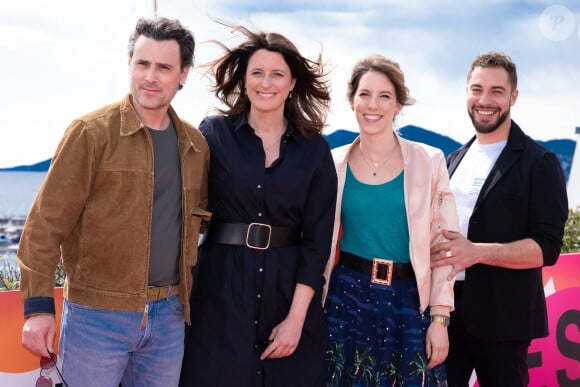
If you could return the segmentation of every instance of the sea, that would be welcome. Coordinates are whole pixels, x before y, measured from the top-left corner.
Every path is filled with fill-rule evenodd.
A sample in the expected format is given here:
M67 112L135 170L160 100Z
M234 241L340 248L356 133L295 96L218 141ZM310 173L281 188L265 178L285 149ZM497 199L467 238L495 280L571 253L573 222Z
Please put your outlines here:
M36 196L47 174L46 172L0 171L0 217L15 216L25 216L27 215Z
M46 176L46 172L0 171L0 217L4 219L11 218L21 218L27 216L33 202ZM14 245L10 245L0 237L0 271L5 277L11 271L17 269L16 262L16 251Z

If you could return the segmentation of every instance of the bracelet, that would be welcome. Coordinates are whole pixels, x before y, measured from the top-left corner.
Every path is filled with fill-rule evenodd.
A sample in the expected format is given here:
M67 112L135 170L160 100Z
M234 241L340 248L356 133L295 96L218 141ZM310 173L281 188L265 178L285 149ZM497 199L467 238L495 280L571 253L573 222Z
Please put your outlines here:
M450 317L443 315L431 315L430 317L430 321L439 323L447 327L450 325Z

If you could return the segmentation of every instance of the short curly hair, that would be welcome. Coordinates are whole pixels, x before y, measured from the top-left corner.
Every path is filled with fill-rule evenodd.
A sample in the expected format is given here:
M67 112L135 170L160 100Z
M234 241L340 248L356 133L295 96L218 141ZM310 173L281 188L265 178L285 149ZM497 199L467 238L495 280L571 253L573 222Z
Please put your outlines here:
M488 52L482 53L473 60L467 75L468 82L473 72L476 67L487 68L498 68L496 67L504 68L508 74L508 78L513 91L517 88L517 81L518 83L516 65L509 56L502 52L494 51L490 51Z

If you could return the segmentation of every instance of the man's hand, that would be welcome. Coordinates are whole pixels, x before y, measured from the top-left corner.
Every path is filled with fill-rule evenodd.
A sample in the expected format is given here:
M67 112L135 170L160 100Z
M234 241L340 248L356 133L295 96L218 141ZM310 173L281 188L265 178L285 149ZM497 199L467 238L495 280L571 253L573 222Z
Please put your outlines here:
M447 279L451 280L455 277L457 273L479 262L477 256L478 258L477 246L464 237L461 233L445 230L443 230L443 236L449 241L443 242L431 248L431 268L449 265L452 265L453 268Z
M50 357L49 352L54 354L53 345L56 334L56 325L55 316L51 314L40 314L38 315L33 315L27 318L23 326L22 335L22 343L26 348L39 355L48 358Z

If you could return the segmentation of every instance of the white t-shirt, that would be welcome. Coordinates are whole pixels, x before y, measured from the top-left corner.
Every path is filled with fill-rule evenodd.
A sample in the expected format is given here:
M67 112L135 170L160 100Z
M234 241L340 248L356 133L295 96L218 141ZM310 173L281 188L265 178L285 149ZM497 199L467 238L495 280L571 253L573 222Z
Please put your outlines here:
M506 144L507 140L492 144L479 144L476 139L469 148L451 178L450 183L450 187L455 197L456 202L461 234L467 237L469 221L479 194L491 169L495 163ZM456 280L465 280L465 271L462 271L457 274Z

